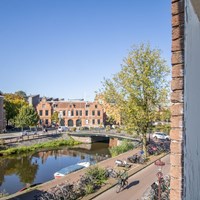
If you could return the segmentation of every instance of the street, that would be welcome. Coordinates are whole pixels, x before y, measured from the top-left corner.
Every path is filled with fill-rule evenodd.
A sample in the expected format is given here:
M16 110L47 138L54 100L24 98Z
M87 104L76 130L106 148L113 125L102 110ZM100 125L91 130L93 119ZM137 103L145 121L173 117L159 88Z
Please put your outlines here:
M95 198L93 199L98 200L140 200L143 194L150 185L157 180L156 174L158 171L158 167L153 164L148 167L144 169L132 176L128 179L129 185L124 190L119 193L116 193L116 188L114 187ZM169 154L162 159L161 160L165 162L165 166L163 168L163 174L166 175L169 173L170 165L170 161Z

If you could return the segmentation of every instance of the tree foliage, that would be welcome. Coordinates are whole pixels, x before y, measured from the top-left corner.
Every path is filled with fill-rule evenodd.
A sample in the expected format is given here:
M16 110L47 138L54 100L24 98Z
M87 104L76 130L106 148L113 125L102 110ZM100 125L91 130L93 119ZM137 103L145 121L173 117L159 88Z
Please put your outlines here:
M156 117L156 111L161 107L166 107L169 99L169 81L167 81L169 74L169 68L167 65L165 60L161 58L161 52L157 49L152 49L149 44L141 44L141 45L133 47L126 58L125 58L120 72L114 75L113 79L105 79L103 83L103 89L101 93L109 104L117 108L120 115L120 119L122 123L127 129L142 135L143 139L143 148L146 154L146 134L149 128Z
M6 117L7 123L14 120L14 118L18 115L19 111L19 110L22 106L27 105L27 102L20 96L16 94L6 93L8 94L4 94L4 108L6 112Z
M59 121L59 119L58 114L60 114L56 111L52 114L51 119L51 121L57 124Z
M23 106L20 110L18 115L16 116L15 120L15 124L17 127L21 127L22 129L27 126L32 127L37 125L39 120L39 117L37 113L32 106Z

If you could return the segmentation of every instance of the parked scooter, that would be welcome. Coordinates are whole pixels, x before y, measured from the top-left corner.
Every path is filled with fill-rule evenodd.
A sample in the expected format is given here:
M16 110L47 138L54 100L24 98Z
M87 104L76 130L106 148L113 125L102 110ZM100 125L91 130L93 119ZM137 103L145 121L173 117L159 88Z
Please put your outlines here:
M120 160L116 160L115 163L118 167L122 167L129 168L131 167L131 164L129 164L125 161Z

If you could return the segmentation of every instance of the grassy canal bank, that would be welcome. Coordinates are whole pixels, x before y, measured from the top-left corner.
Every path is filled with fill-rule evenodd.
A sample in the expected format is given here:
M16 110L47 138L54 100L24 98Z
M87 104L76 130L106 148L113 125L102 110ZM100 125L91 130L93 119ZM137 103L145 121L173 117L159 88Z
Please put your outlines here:
M71 147L76 145L81 144L80 142L76 141L71 138L67 140L63 139L59 139L42 143L32 145L28 146L13 147L3 150L0 151L0 156L5 156L12 155L16 154L25 153L42 149L53 148L57 148L63 146L67 146Z

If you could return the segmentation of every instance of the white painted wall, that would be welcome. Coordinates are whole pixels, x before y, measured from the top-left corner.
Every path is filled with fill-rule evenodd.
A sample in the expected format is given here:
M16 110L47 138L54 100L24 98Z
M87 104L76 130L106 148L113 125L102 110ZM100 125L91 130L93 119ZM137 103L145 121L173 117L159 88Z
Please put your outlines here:
M186 5L185 14L185 81L184 98L185 106L184 115L185 127L184 162L184 177L185 181L184 188L184 200L200 200L200 23L198 18L191 4L190 0L185 0L185 7Z

